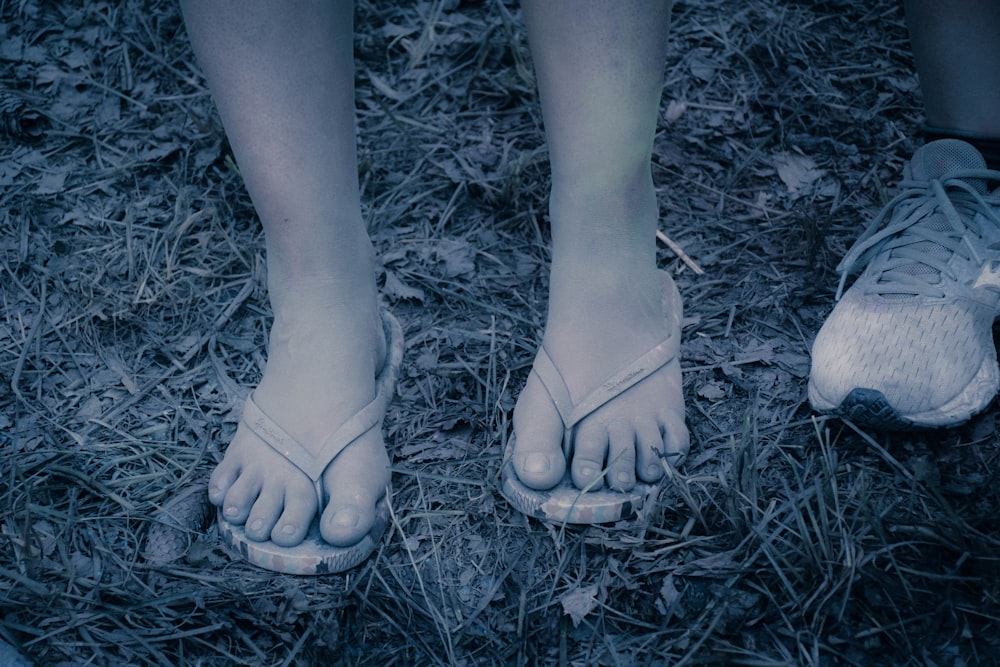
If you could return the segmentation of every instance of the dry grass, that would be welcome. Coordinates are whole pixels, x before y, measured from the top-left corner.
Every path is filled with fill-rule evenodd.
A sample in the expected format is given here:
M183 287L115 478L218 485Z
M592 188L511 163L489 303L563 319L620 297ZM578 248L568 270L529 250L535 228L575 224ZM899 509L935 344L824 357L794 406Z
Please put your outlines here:
M142 538L166 505L210 470L234 429L232 410L260 376L267 323L262 239L172 1L91 2L79 7L27 0L0 4L0 84L50 119L38 144L10 137L0 148L0 635L40 664L467 665L961 665L995 664L1000 634L1000 489L995 409L946 434L870 435L841 422L814 418L804 401L809 342L832 303L836 263L878 204L916 143L920 103L899 8L894 0L805 2L712 0L678 3L655 158L665 232L705 272L700 276L665 245L659 257L677 278L689 308L683 351L693 457L637 522L562 531L529 521L510 509L496 492L500 455L514 399L530 364L544 311L547 163L529 59L516 6L491 2L359 3L357 48L362 181L372 236L382 256L380 285L408 334L404 376L386 425L395 460L392 534L369 562L345 576L308 579L272 575L230 559L211 528L191 531L192 547L176 564L156 565L142 559Z

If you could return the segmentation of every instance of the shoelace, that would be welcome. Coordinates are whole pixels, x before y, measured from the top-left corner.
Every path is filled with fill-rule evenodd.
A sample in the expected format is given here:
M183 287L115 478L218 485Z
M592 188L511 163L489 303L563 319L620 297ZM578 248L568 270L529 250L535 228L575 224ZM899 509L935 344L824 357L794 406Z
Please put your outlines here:
M982 236L974 217L978 212L1000 229L1000 219L993 207L1000 206L1000 196L982 195L968 180L975 179L987 182L1000 180L1000 172L988 170L954 170L947 178L927 180L906 180L901 183L902 192L889 202L867 228L837 267L840 277L836 298L841 298L849 275L878 257L885 257L880 273L874 280L874 290L880 294L946 296L940 285L944 279L959 280L947 263L955 255L984 265L987 260L969 240L969 235ZM950 229L939 230L921 222L928 221L935 211L940 211L949 224ZM947 254L930 252L919 244L930 242L946 250ZM913 271L914 264L926 266L932 271ZM888 217L891 221L883 230L877 230ZM934 275L940 278L932 282Z

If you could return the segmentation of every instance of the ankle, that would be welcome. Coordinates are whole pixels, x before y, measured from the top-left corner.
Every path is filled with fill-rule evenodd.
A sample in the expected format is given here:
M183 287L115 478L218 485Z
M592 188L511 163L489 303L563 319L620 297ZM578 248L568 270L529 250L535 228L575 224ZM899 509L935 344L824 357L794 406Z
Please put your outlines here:
M375 272L375 251L367 235L353 240L346 239L333 243L304 244L301 254L283 250L275 253L269 243L267 258L267 281L269 293L273 295L282 295L292 290L319 288L329 290L332 295L341 294L351 296L357 293L374 290Z
M550 200L550 218L552 234L552 270L554 276L564 275L586 283L629 281L641 276L648 278L648 272L655 268L655 236L658 220L658 207L651 180L628 187L584 190L554 187Z
M340 213L325 215L308 223L296 218L289 218L282 224L265 224L266 247L268 274L280 281L307 280L313 278L335 278L339 276L348 276L366 266L373 267L375 260L374 250L359 211L348 210Z
M551 274L545 336L561 331L570 333L574 339L581 332L594 333L598 330L614 332L624 326L637 335L642 331L657 329L663 322L662 298L662 281L655 265L635 262L619 267L616 262L592 263L588 265L554 262Z

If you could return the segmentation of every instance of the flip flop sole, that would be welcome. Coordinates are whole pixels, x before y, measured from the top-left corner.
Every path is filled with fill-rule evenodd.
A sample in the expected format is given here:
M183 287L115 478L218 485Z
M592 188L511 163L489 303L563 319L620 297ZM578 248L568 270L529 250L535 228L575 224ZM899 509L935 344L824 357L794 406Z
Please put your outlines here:
M270 541L260 542L249 539L245 533L244 526L232 524L224 519L220 512L218 518L219 531L226 545L237 554L252 564L271 571L295 575L317 575L341 573L362 563L378 546L389 524L388 496L384 496L376 506L375 522L369 533L357 544L347 547L336 547L326 542L320 534L318 518L314 519L303 542L294 547L282 547Z
M529 488L518 479L512 461L508 460L503 466L501 492L514 508L532 517L554 524L592 524L609 523L631 518L643 505L649 494L655 491L655 485L639 483L629 492L612 491L605 488L584 492L575 487L568 475L554 488L542 491Z

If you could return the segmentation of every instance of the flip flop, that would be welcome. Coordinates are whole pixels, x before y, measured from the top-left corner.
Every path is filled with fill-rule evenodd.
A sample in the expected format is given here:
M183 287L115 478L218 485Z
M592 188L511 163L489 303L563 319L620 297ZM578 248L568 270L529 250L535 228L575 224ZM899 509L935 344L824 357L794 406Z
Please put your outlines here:
M591 414L678 357L680 339L681 299L673 280L663 271L664 311L667 315L670 333L661 343L602 383L578 403L573 403L564 379L543 346L536 357L532 369L545 388L564 425L563 449L568 461L571 457L575 426ZM604 487L597 490L580 490L573 484L569 470L558 485L549 490L536 490L525 485L518 479L512 460L515 439L512 434L506 450L502 470L501 494L517 509L525 514L551 523L586 524L608 523L630 518L656 490L657 485L637 482L630 492L613 491Z
M323 472L346 447L373 428L380 427L393 393L403 353L403 337L399 322L384 309L380 314L387 341L387 358L376 380L376 397L328 437L318 455L314 456L262 411L250 395L247 399L241 419L258 437L311 479L317 494L319 508L325 507L326 500L322 482ZM248 539L243 526L226 521L219 511L218 526L226 544L246 560L262 568L286 574L307 575L338 573L359 565L375 550L389 523L388 499L392 490L387 487L386 493L376 505L375 521L369 533L359 543L346 547L337 547L325 542L320 533L318 511L303 542L293 547L279 546L270 541L261 542Z

